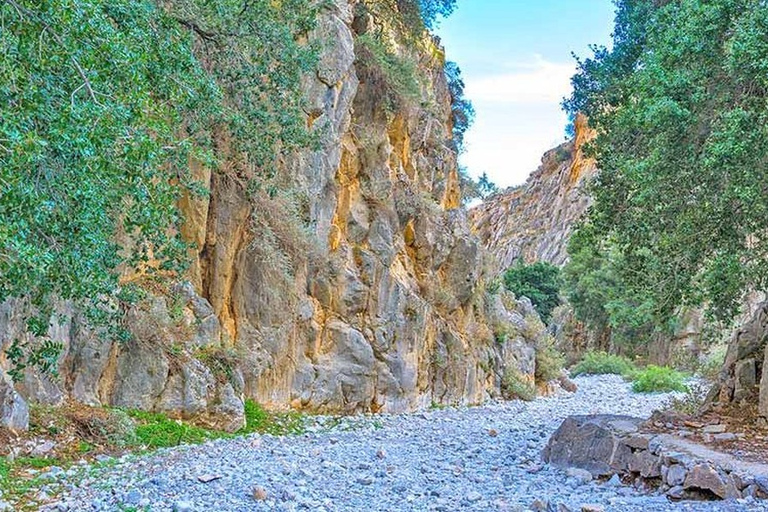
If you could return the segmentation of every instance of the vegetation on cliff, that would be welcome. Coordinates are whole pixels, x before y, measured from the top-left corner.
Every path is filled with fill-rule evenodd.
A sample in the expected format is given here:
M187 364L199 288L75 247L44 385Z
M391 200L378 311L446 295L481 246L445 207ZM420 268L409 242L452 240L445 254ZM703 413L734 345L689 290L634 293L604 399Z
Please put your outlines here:
M626 336L642 338L668 329L679 306L705 304L716 318L729 319L736 313L746 291L764 290L768 279L768 243L763 235L768 225L768 195L765 187L768 147L768 39L768 6L757 0L673 1L619 0L612 49L596 48L593 57L579 62L579 70L573 79L574 93L564 104L570 113L585 112L598 135L591 148L600 169L591 191L595 202L570 245L571 263L565 274L571 289L570 298L582 320L624 331Z
M189 158L195 158L212 167L238 154L240 179L271 190L276 162L287 152L310 142L301 107L301 76L315 63L315 50L296 38L312 29L315 11L302 1L210 2L183 0L163 3L89 0L85 2L4 0L0 5L3 29L0 33L0 218L0 301L13 297L25 298L40 314L27 322L31 333L45 335L53 297L91 303L98 297L106 301L117 294L119 268L123 264L153 272L174 273L183 269L185 248L178 235L179 217L176 201L183 190L205 193L189 176ZM19 370L29 364L50 368L58 350L44 341L35 348L15 346L8 352ZM91 316L103 316L104 306L90 308Z

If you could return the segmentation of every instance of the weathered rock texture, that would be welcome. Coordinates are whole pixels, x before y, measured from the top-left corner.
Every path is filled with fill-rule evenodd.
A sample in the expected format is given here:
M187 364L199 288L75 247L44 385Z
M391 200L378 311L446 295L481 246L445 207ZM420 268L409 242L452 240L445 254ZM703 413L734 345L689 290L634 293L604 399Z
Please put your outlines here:
M579 117L575 122L576 135L574 139L544 154L542 164L528 179L525 185L508 189L489 198L480 205L472 209L470 215L473 231L477 233L483 244L495 258L500 270L505 269L521 257L526 263L543 261L558 265L564 264L567 258L566 248L569 236L579 218L583 215L591 201L584 187L597 170L594 160L583 156L583 147L593 136L584 117Z
M311 38L322 42L323 52L315 74L306 78L307 124L319 134L319 147L287 158L279 170L280 193L271 196L262 191L246 193L248 171L236 161L215 173L192 161L192 173L211 191L208 196L183 197L180 203L186 222L181 233L192 245L189 281L168 288L128 311L125 322L133 341L114 344L104 332L90 329L78 314L64 307L50 327L49 337L63 345L59 379L28 372L18 391L30 399L55 404L67 400L161 411L233 431L243 424L242 401L249 397L267 406L323 411L401 411L438 403L473 404L500 393L504 376L512 372L532 382L535 368L535 344L541 333L526 324L527 306L502 295L492 298L482 288L483 248L471 231L461 204L455 151L451 149L450 97L443 69L443 53L434 41L424 41L425 49L410 52L424 78L421 101L405 100L385 106L382 70L363 58L356 41L360 32L376 29L374 20L354 9L354 2L338 1L324 11ZM24 334L23 308L8 302L0 319L0 346L4 348ZM564 170L582 176L575 163ZM140 280L141 275L125 275L125 282ZM512 333L496 342L496 331ZM227 139L222 136L218 146L226 149Z
M596 415L592 416L574 416L566 419L551 438L542 455L544 461L558 468L574 468L589 471L594 478L605 478L618 474L625 482L643 485L649 488L661 488L671 499L738 499L743 497L768 498L768 465L748 463L679 438L664 434L658 435L642 433L643 419L625 416Z
M764 417L768 417L768 302L762 302L755 310L750 320L746 322L734 332L729 343L725 361L718 380L711 390L707 399L708 405L757 404L759 414Z

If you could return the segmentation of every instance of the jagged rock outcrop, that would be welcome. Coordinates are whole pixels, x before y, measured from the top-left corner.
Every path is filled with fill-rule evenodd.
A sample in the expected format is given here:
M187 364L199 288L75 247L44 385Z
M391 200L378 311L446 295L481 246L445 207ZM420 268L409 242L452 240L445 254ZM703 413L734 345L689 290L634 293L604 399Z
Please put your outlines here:
M718 379L707 397L707 406L720 405L758 404L757 413L763 417L768 417L768 317L768 302L763 302L755 308L753 316L734 332L729 343L724 363Z
M382 71L362 56L358 35L381 27L352 1L340 0L326 6L310 39L323 42L317 73L306 77L307 123L318 135L318 146L286 158L277 172L282 191L247 190L241 162L234 158L218 172L191 161L193 176L208 189L210 194L181 197L182 235L190 244L191 267L185 282L151 284L149 297L127 311L124 322L132 341L116 342L102 330L88 326L81 315L65 303L54 317L47 337L63 346L57 378L28 370L16 389L33 401L56 404L66 400L159 411L233 432L243 424L243 399L252 398L268 407L340 412L377 411L395 412L438 404L468 404L501 394L503 377L511 371L533 382L539 324L527 325L528 306L502 294L492 297L483 288L484 253L461 207L456 154L451 148L450 102L442 51L432 39L420 51L400 46L397 51L414 59L422 76L422 99L383 104ZM4 350L16 339L32 340L24 331L24 308L10 301L0 317L0 345ZM122 282L143 284L143 275L126 272ZM227 148L227 134L220 134L219 147ZM500 329L506 333L503 339L493 336Z
M473 229L489 252L495 257L499 270L505 269L521 257L527 263L543 261L558 265L564 264L567 259L566 251L568 239L576 223L589 206L590 199L584 187L597 170L594 160L583 156L583 145L593 137L593 132L588 128L586 118L580 117L575 120L575 138L544 154L542 164L528 179L525 185L508 189L492 196L470 211L470 218Z

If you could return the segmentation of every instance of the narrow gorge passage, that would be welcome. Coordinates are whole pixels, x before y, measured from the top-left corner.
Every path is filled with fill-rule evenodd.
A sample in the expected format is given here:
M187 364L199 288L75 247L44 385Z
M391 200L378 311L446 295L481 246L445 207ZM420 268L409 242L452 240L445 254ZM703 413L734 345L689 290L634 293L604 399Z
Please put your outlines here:
M579 390L574 394L564 393L530 402L514 401L469 408L450 408L410 414L348 417L328 429L322 417L307 435L287 437L253 436L167 450L148 457L130 458L111 468L92 472L55 506L60 510L110 510L195 511L311 510L316 511L521 511L530 510L536 500L548 501L555 510L581 510L583 505L601 505L605 511L713 511L766 510L765 506L746 501L723 503L672 503L662 496L646 496L628 487L581 481L540 463L540 453L549 437L567 415L593 413L629 414L646 417L670 398L670 394L632 394L627 383L617 376L576 377ZM218 478L203 484L200 479Z

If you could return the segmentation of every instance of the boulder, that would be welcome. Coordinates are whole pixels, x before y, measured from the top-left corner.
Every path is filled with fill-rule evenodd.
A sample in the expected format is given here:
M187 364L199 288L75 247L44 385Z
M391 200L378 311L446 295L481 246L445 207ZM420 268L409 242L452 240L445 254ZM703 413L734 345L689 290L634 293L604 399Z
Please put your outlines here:
M724 480L718 472L711 465L704 463L700 463L695 465L687 474L683 487L687 490L702 490L711 492L720 498L725 498L727 493L726 484Z
M550 439L542 454L543 460L553 466L562 468L575 467L589 471L595 477L603 477L626 471L633 456L632 451L625 441L628 435L636 432L643 419L628 416L606 415L572 416L566 419Z

